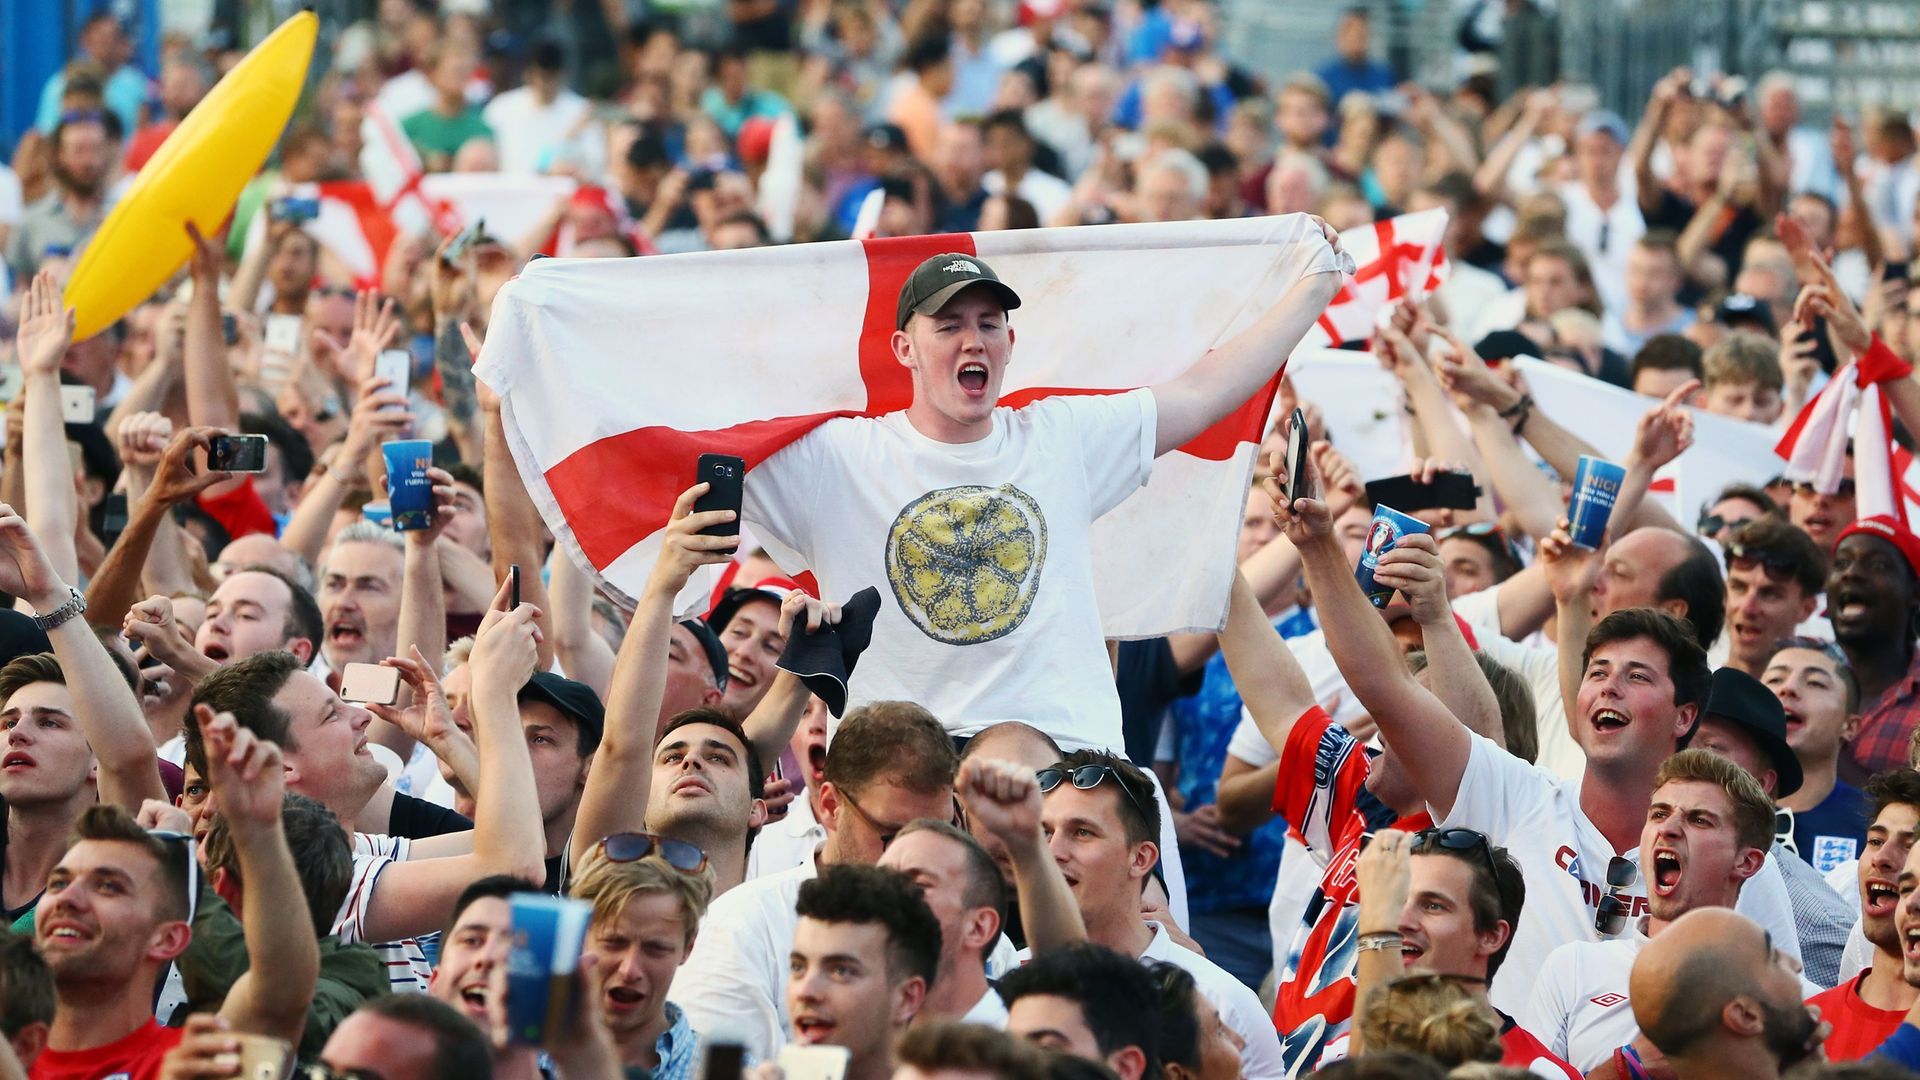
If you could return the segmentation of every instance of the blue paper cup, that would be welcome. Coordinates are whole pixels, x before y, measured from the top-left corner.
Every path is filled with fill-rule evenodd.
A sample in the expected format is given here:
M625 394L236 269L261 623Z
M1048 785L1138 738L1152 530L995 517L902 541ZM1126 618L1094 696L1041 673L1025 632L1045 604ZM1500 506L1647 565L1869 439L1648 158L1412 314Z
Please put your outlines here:
M513 941L508 962L508 995L507 1008L509 1036L515 1043L542 1045L563 1025L571 1007L571 990L592 908L584 901L544 895L516 894L509 897Z
M1578 461L1568 513L1572 543L1580 547L1593 551L1600 546L1624 479L1624 466L1583 454Z
M425 440L396 440L381 445L386 465L392 528L401 531L423 530L432 527L434 511L432 484L426 473L432 464L432 443Z
M1367 536L1366 545L1356 570L1356 578L1371 603L1377 608L1384 608L1389 602L1395 590L1376 585L1374 576L1381 555L1393 549L1402 536L1415 533L1428 533L1432 530L1427 523L1382 505L1377 505Z
M362 516L366 521L388 528L392 527L391 508L385 500L367 502L362 509Z

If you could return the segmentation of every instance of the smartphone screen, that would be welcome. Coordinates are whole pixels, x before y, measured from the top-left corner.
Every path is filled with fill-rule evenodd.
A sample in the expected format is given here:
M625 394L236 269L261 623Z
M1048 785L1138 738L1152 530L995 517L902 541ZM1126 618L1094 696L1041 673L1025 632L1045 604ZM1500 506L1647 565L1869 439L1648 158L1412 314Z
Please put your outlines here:
M1285 460L1289 472L1286 493L1289 507L1297 500L1307 495L1306 475L1307 455L1309 445L1306 419L1303 410L1297 408L1292 411L1289 424L1288 445Z
M266 466L266 435L233 435L221 434L210 437L207 457L209 470L236 472L263 472Z
M392 705L397 701L401 672L396 668L366 663L348 663L342 671L339 695L345 701L371 704Z

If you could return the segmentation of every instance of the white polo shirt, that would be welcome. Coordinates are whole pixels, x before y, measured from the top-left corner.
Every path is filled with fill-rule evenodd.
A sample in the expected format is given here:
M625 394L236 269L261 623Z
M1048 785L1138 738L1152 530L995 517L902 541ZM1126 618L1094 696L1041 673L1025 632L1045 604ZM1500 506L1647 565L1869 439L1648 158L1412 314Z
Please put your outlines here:
M1605 1061L1615 1049L1632 1041L1639 1031L1627 994L1631 968L1635 958L1648 941L1643 917L1623 936L1610 940L1569 942L1550 953L1535 983L1526 1007L1515 1019L1553 1052L1583 1074Z

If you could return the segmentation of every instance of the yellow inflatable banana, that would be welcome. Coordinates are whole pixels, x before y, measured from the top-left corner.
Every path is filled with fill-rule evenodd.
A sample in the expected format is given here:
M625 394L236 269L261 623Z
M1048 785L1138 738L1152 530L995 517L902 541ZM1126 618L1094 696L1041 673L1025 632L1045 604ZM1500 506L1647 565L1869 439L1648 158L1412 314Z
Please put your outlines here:
M184 264L193 249L184 227L189 221L210 237L225 219L245 185L256 175L278 140L300 96L317 36L318 18L308 10L292 16L237 64L187 116L146 164L86 247L65 289L65 303L76 311L75 341L95 335L150 296Z

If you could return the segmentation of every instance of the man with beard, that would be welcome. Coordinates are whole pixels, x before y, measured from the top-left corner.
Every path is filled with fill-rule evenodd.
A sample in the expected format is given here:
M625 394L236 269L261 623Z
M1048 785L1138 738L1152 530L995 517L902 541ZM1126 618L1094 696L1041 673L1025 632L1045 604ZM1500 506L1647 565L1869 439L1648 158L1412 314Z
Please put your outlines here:
M1686 912L1707 907L1733 908L1743 884L1760 870L1772 840L1772 805L1766 794L1743 768L1705 749L1683 750L1662 765L1639 843L1641 878L1648 886L1648 913L1635 921L1628 934L1608 940L1571 942L1552 951L1534 983L1531 999L1519 1016L1524 1026L1582 1073L1592 1070L1634 1039L1638 1029L1625 995L1634 958Z
M1826 582L1828 610L1837 643L1842 647L1859 685L1860 713L1855 735L1840 762L1841 777L1855 784L1868 775L1907 764L1909 742L1920 718L1920 650L1915 650L1914 623L1920 612L1920 539L1892 517L1881 515L1858 520L1842 531L1834 548Z
M1673 923L1635 959L1629 982L1632 1011L1647 1041L1664 1055L1667 1068L1680 1080L1775 1080L1789 1067L1811 1056L1823 1040L1825 1026L1799 999L1797 964L1760 925L1733 911L1718 907L1693 910Z
M1861 930L1874 949L1870 966L1834 988L1807 999L1834 1028L1823 1048L1830 1061L1850 1061L1869 1055L1896 1031L1920 997L1920 990L1907 981L1904 955L1903 911L1911 897L1901 898L1898 882L1913 845L1915 828L1920 826L1920 774L1909 768L1879 774L1869 781L1865 791L1875 812L1856 869Z
M50 248L64 248L73 253L90 238L104 220L107 208L104 195L112 166L113 148L120 138L120 120L105 113L74 113L62 118L50 136L53 190L25 210L10 233L5 260L17 283L29 281Z
M689 955L711 894L712 876L705 868L688 873L669 863L660 847L663 841L640 834L627 834L594 846L583 860L571 895L594 906L581 956L595 958L592 1006L598 1008L614 1040L623 1066L645 1070L656 1080L685 1080L697 1075L701 1040L678 1005L667 1000L676 972ZM651 852L633 859L634 851Z

